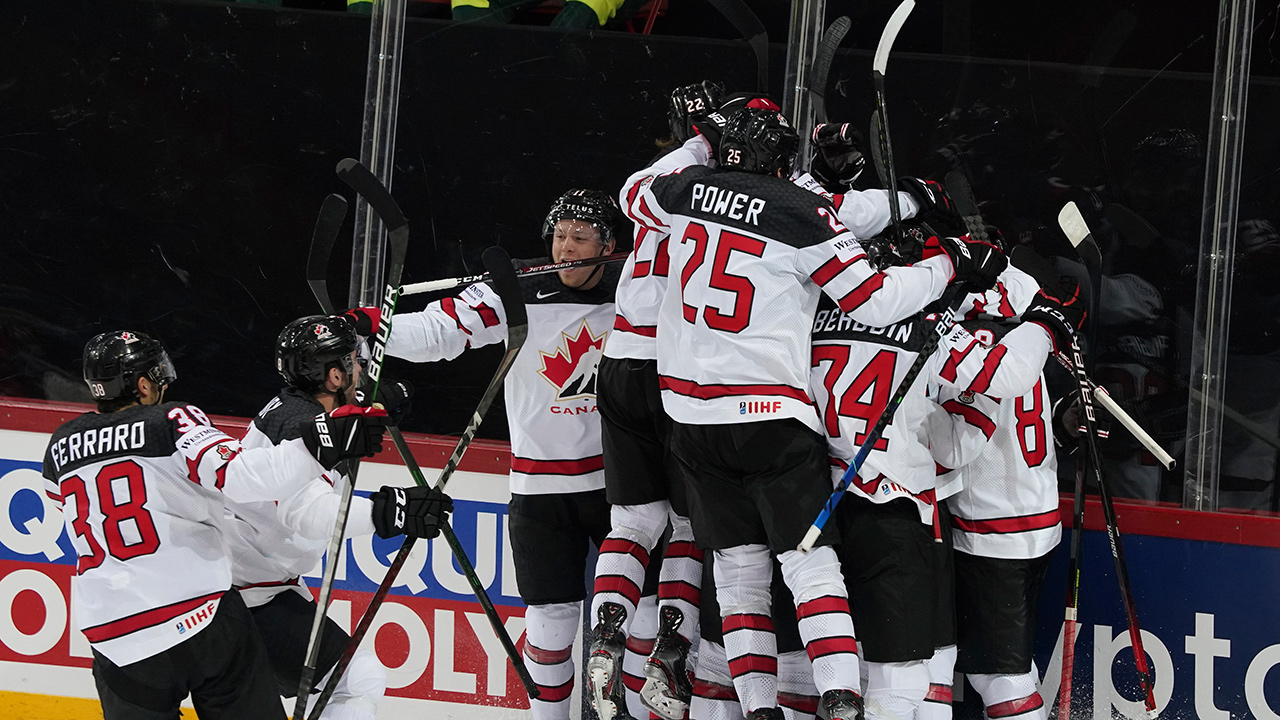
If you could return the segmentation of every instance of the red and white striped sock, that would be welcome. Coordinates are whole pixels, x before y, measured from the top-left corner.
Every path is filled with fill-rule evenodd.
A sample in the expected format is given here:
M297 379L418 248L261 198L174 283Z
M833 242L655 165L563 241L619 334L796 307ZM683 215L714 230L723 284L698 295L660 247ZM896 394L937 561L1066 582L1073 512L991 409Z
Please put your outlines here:
M663 557L658 595L659 607L672 606L680 610L684 618L678 629L679 634L691 642L697 634L699 616L703 567L703 551L695 545L690 521L673 513L671 517L672 533Z
M743 710L748 713L760 708L777 708L777 644L771 613L771 598L772 560L768 548L763 545L747 545L716 551L714 569L717 597L721 609L724 643L729 669Z
M532 606L527 607L524 655L530 675L541 691L540 697L530 702L533 720L568 720L576 672L571 658L573 642L579 626L580 602Z
M819 694L838 689L850 690L859 694L856 682L860 671L852 620L848 607L847 594L837 555L831 547L822 546L805 553L790 551L780 554L784 580L795 598L799 632L813 666L814 682Z

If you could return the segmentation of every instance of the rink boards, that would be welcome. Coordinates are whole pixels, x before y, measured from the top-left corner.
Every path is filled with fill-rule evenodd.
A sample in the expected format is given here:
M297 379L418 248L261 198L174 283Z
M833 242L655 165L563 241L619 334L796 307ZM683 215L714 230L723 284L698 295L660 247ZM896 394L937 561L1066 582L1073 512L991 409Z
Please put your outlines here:
M1280 633L1280 519L1191 513L1174 508L1119 506L1120 520L1146 646L1157 675L1156 695L1164 718L1280 720ZM85 701L59 698L95 698L86 640L73 626L69 608L75 556L58 515L46 512L38 465L51 430L83 409L79 406L0 400L0 569L0 716L11 718L79 717ZM379 717L496 718L527 717L527 700L493 633L442 539L418 545L376 622L375 650L389 670L389 692ZM1138 717L1137 695L1124 614L1098 506L1092 503L1087 511L1073 718L1109 717L1112 705L1124 716ZM455 528L512 637L521 641L524 614L516 588L506 522L508 450L504 443L476 443L448 487L456 501ZM330 615L347 628L363 610L400 543L367 537L348 540ZM1056 704L1067 547L1065 539L1056 556L1042 596L1037 653L1039 668L1048 670L1042 688L1047 703ZM359 492L409 480L395 455L384 454L361 470ZM450 439L418 436L409 440L423 468L440 468L453 447ZM972 698L957 704L956 717L979 717ZM244 420L217 419L231 435L242 431ZM307 580L316 587L321 569L316 567Z

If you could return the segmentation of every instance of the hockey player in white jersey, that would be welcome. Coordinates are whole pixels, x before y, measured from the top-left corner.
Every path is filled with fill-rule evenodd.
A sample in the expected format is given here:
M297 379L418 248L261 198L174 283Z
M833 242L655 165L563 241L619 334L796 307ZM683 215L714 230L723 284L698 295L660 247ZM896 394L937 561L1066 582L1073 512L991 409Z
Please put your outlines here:
M315 612L315 603L301 576L319 564L335 527L340 502L349 479L341 466L320 476L281 502L228 502L234 580L263 638L282 696L296 694ZM377 326L368 311L356 310L341 316L308 316L291 321L280 334L275 346L276 368L288 385L257 414L241 442L243 448L274 447L298 437L313 415L352 402L363 371L356 357L362 334L375 335ZM434 487L384 487L369 497L352 496L344 537L356 537L375 533L384 538L403 534L422 539L435 537L452 508L452 500ZM386 687L386 672L370 646L357 651L321 717L331 720L372 720ZM325 677L347 647L350 637L338 624L326 616L320 639L315 685L323 687ZM407 410L412 388L384 378L378 388L378 401L397 423Z
M908 717L918 712L931 686L926 662L937 648L953 643L949 608L939 601L949 581L935 544L937 525L935 461L929 450L931 401L926 396L926 381L914 383L860 469L835 515L842 539L841 560L868 675L866 709L868 718ZM935 321L922 315L884 327L872 327L859 323L829 302L820 308L814 325L812 391L818 402L831 448L833 480L841 477L915 359ZM1051 333L1038 323L1026 323L993 348L984 348L960 326L953 328L920 374L964 391L1002 396L1021 396L1035 384L1053 341ZM935 237L924 246L925 259L939 252ZM1053 306L1079 307L1073 298ZM1045 305L1057 298L1046 293Z
M870 267L851 233L840 224L828 200L788 183L799 138L777 110L743 109L729 119L716 152L721 172L697 165L671 172L649 168L629 178L621 194L628 213L654 231L670 234L671 274L658 321L658 367L664 407L673 420L672 450L683 467L695 535L699 545L716 551L716 582L730 670L744 709L752 719L778 717L776 643L769 628L771 548L780 554L784 578L796 597L800 633L812 658L824 717L855 718L862 714L853 631L836 556L828 545L807 554L792 551L829 494L825 447L817 414L806 389L809 361L808 329L820 295L826 293L861 320L882 326L911 315L939 296L953 276L963 281L998 272L990 249L949 240L948 254L883 274Z
M596 398L598 360L615 317L614 298L619 272L617 265L595 265L521 280L527 310L529 335L506 378L505 389L512 456L509 527L520 596L527 605L525 654L529 671L542 694L530 702L536 720L568 720L576 672L570 658L580 619L589 542L601 546L610 530L610 511L605 496L600 424ZM424 311L397 315L388 344L388 354L418 362L455 358L468 348L506 341L506 312L495 290L477 283L458 295L431 303ZM554 203L542 227L552 262L611 255L617 245L621 214L612 196L599 190L569 190Z
M84 348L84 377L99 408L60 425L52 435L43 466L46 494L59 505L78 557L73 586L74 618L92 647L94 676L106 720L171 720L179 715L179 703L190 694L199 718L285 718L269 661L241 596L232 587L232 562L227 550L224 501L265 502L287 498L342 460L376 453L387 418L385 411L347 406L315 414L294 439L272 448L246 448L214 427L197 406L162 400L177 373L161 343L139 332L118 331L95 336Z

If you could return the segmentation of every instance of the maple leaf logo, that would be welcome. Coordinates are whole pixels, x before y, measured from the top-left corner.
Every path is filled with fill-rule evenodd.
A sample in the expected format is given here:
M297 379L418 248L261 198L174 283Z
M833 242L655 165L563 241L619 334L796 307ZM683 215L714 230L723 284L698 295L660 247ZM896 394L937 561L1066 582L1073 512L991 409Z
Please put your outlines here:
M596 374L607 332L597 337L592 333L587 321L583 320L574 337L562 332L562 344L552 353L540 352L543 366L539 373L558 389L557 400L567 400L582 397L594 397L596 390Z

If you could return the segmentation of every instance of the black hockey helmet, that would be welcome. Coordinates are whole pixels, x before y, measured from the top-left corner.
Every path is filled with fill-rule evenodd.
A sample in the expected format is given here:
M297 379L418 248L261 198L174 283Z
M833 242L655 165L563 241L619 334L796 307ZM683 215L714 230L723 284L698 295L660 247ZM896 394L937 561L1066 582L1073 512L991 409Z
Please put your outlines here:
M83 376L96 402L138 397L137 378L145 377L158 386L165 386L176 380L177 373L169 356L161 343L148 335L131 331L114 331L97 335L86 344L83 356Z
M337 367L350 375L355 371L350 353L356 350L360 342L354 326L346 318L339 316L314 315L296 319L287 325L279 335L276 344L276 365L279 373L289 384L307 392L315 392L323 388L329 368Z
M622 221L623 216L615 198L607 192L589 189L573 189L566 192L555 201L543 224L542 233L550 255L550 245L556 224L563 219L576 219L587 223L599 230L601 246L607 245L611 240L619 239L618 229Z
M772 175L781 170L784 177L789 176L792 170L799 144L798 135L779 111L771 109L747 107L736 112L729 118L722 135L716 156L722 168L747 172Z

